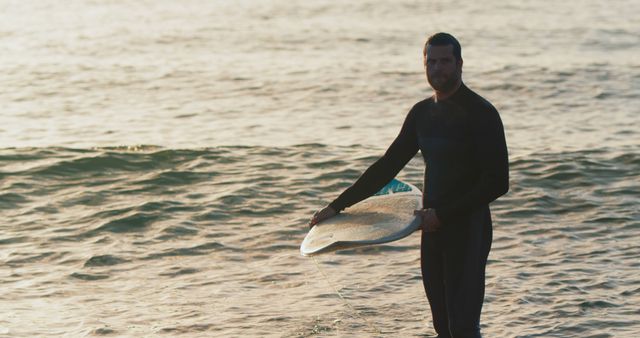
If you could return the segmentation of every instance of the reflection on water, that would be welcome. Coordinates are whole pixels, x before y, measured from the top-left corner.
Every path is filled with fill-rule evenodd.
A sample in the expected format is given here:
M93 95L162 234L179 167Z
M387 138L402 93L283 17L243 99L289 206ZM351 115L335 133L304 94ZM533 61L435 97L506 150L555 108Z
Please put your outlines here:
M489 263L483 331L489 337L635 337L640 329L637 319L640 289L638 248L640 179L639 119L640 65L634 58L640 45L631 15L640 11L637 1L561 3L539 2L523 4L371 1L346 4L322 1L284 4L276 1L241 0L236 2L162 1L146 4L118 2L24 2L1 5L6 20L1 20L0 161L0 275L0 336L276 336L425 336L433 333L419 268L418 235L388 244L318 256L317 264L298 254L309 215L348 186L381 154L398 131L406 113L415 102L429 95L421 64L421 43L428 34L442 29L456 34L463 44L465 82L497 106L505 124L512 168L510 193L493 204L496 231ZM418 155L399 176L420 187L423 164Z

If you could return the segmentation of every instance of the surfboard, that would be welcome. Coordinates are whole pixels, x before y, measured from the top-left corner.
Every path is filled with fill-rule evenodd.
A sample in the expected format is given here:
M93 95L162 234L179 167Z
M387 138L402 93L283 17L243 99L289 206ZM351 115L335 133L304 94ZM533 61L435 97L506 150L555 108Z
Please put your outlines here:
M337 215L318 224L311 229L303 240L300 249L302 255L311 256L323 253L369 245L386 243L401 239L409 235L420 227L420 219L412 214L414 210L422 208L422 194L420 190L411 184L399 180L393 179L378 192L374 195L346 209Z

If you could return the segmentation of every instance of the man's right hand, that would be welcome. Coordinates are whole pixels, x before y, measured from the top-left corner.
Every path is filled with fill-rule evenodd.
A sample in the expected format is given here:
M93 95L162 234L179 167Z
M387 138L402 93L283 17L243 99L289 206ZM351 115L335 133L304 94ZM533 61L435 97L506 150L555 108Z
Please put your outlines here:
M308 224L310 228L311 228L317 224L327 219L336 215L337 213L332 207L328 206L316 212L311 219Z
M436 214L435 209L419 209L414 211L414 215L421 217L421 229L426 232L434 232L439 230L441 226L441 223Z

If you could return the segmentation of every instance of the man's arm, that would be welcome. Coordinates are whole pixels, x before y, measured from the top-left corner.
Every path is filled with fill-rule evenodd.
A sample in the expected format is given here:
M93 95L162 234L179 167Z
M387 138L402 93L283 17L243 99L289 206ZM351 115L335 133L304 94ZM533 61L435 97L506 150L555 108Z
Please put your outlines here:
M369 167L352 186L347 189L336 199L327 206L315 213L309 223L311 227L320 222L335 215L344 209L374 194L395 177L397 174L418 151L418 146L415 123L416 106L414 106L405 119L401 131L382 157Z
M418 146L415 123L415 106L408 114L404 122L400 132L383 156L370 166L358 179L354 184L343 192L339 197L329 204L329 205L336 213L365 199L371 196L377 192L395 177L398 173L418 151Z

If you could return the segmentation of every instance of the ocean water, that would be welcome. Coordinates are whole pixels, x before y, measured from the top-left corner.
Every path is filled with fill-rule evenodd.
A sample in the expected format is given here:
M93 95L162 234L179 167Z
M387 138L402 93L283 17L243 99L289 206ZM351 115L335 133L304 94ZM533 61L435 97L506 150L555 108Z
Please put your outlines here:
M392 243L305 259L298 252L309 217L347 187L389 146L412 104L431 95L422 70L421 50L426 36L438 31L452 32L463 43L464 82L493 103L501 113L509 145L511 169L511 192L492 204L495 238L489 259L482 327L485 337L640 337L640 328L640 92L640 3L634 1L501 2L423 1L273 1L0 1L0 50L0 337L434 337L419 267L419 235ZM398 176L421 188L423 162L417 155Z

